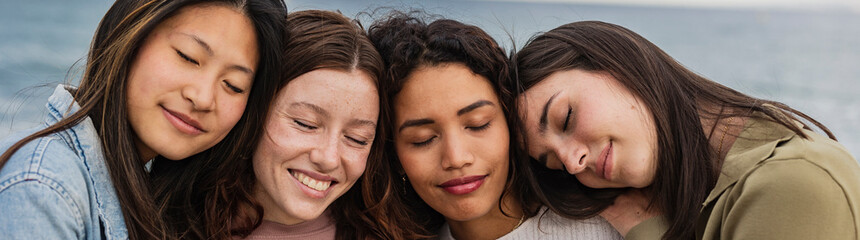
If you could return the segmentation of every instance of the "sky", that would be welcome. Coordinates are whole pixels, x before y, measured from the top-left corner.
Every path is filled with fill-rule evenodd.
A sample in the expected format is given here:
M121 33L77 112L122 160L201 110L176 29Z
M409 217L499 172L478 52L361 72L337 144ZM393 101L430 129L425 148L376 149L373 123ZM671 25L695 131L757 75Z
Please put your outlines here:
M679 7L729 8L743 8L766 9L794 9L817 10L843 10L847 11L860 12L860 1L854 0L481 0L485 1L524 2L547 2L564 3L597 4L628 5L662 6Z

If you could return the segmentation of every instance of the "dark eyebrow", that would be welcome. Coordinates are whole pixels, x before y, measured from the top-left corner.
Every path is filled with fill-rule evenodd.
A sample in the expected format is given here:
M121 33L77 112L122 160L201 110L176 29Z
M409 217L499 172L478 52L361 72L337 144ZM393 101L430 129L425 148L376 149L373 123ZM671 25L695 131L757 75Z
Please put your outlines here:
M495 105L491 102L486 100L480 100L467 106L457 111L457 116L460 116L473 110L483 106L488 105L492 106Z
M399 128L398 132L401 132L404 128L417 126L435 123L435 121L428 119L424 118L426 119L418 119L408 120L403 123Z
M329 113L324 109L316 105L310 103L304 102L296 102L298 103L293 103L289 106L294 107L303 107L308 108L317 113L327 118L329 117Z
M191 38L206 51L209 56L213 56L214 52L210 46L210 45L206 43L206 42L195 35L192 34L182 33L181 34ZM248 74L253 75L254 71L247 67L239 65L233 65L228 68L232 69L247 73Z
M557 97L560 92L558 92L554 94L547 100L547 102L543 108L543 110L539 119L539 133L543 134L544 133L546 132L548 121L548 116L547 118L549 108L551 104L555 97Z

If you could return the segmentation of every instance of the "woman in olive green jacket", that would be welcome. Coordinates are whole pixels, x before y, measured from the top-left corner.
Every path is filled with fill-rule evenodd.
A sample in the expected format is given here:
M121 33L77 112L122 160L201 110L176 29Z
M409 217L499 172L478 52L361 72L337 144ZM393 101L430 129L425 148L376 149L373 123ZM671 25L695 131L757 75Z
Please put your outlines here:
M515 55L519 80L524 90L518 99L526 133L526 148L534 160L532 183L539 191L539 197L554 211L567 217L580 218L600 214L629 239L860 239L860 165L836 140L827 128L807 115L781 103L751 97L697 75L685 68L653 44L632 31L616 25L600 22L577 22L564 25L536 37ZM801 119L815 125L829 136L813 132Z

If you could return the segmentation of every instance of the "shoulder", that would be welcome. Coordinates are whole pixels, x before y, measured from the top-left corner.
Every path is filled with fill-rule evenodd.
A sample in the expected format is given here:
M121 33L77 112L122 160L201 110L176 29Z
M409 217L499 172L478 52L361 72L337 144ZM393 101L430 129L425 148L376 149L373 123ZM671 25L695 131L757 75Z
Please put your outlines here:
M544 209L539 214L527 220L517 229L506 237L510 237L509 239L607 239L622 239L622 236L603 218L598 216L586 219L571 219L563 217L551 211Z
M26 193L33 197L53 195L62 199L72 205L82 205L81 201L87 196L87 176L86 171L76 152L57 133L32 140L17 150L0 170L0 195L6 196ZM1 150L4 151L19 138L13 138L3 142Z
M748 172L724 196L720 207L714 209L716 217L722 217L722 233L730 238L773 239L796 238L800 239L819 238L828 239L855 236L860 229L860 211L856 203L860 201L860 182L857 175L845 175L846 169L858 169L857 163L834 169L834 159L810 157L815 155L800 154L794 157L783 157L776 152L772 157L761 162Z
M807 139L796 135L791 138L776 145L771 155L759 163L742 177L744 184L752 190L756 187L771 189L787 188L796 191L802 191L809 194L822 195L826 194L837 199L845 199L847 192L857 192L860 187L860 164L839 143L817 133L807 131Z
M860 165L841 144L818 133L804 129L805 137L800 136L781 125L763 120L759 120L750 125L738 140L738 150L734 147L724 163L720 179L715 190L719 190L733 183L744 188L732 190L737 194L741 190L745 192L753 192L759 190L775 191L781 189L802 191L796 194L813 194L817 195L828 194L842 196L834 199L845 199L845 192L857 191L860 187Z
M35 174L42 175L59 180L73 180L79 177L85 176L85 168L78 151L73 146L68 140L62 137L59 132L31 140L15 151L0 171L0 179L4 179L13 175L20 175ZM16 135L12 138L5 140L0 147L4 153L11 145L28 134L23 136Z
M65 239L76 238L82 235L88 212L86 176L73 158L77 156L60 137L50 135L35 139L16 151L0 171L0 203L0 212L4 212L4 217L0 219L1 235L12 238L44 238ZM3 152L7 149L9 145L3 144Z
M793 159L770 159L762 162L743 176L738 182L734 192L746 195L754 194L781 195L785 198L812 197L820 200L829 201L845 198L843 188L840 184L841 180L825 168L817 164L813 161L801 158L795 158Z

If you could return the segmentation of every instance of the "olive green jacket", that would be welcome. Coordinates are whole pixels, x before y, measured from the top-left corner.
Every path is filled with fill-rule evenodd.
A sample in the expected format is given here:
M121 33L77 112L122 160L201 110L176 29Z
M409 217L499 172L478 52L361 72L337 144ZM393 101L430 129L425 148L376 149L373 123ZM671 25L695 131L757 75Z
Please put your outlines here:
M750 118L745 127L728 153L716 185L702 205L701 213L696 225L696 239L860 239L860 165L841 145L825 136L806 130L807 140L783 126L763 119ZM639 224L628 232L626 239L659 239L668 227L665 217L655 217Z

